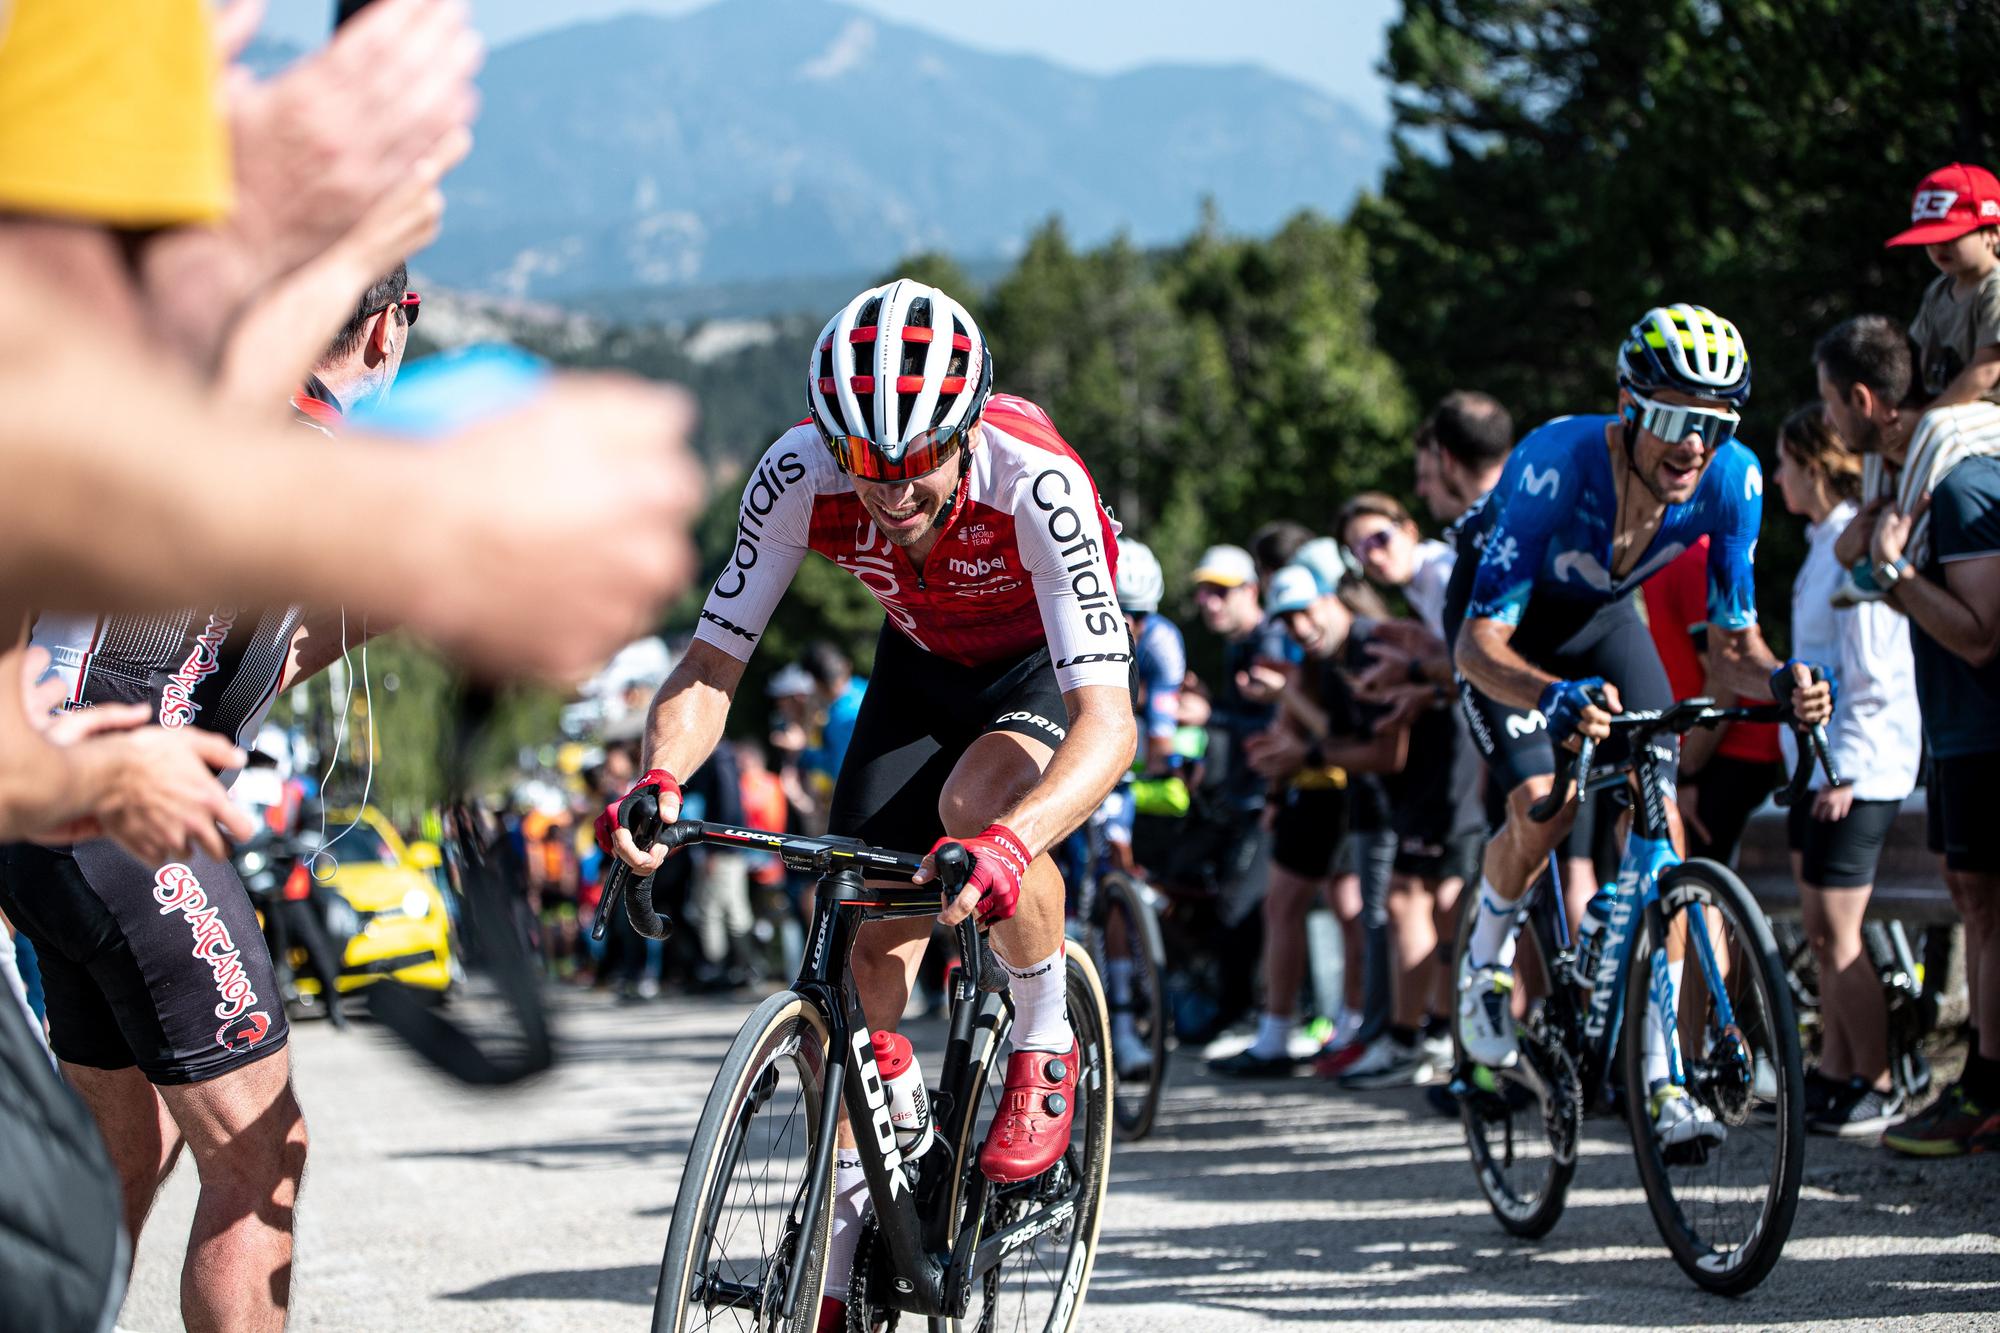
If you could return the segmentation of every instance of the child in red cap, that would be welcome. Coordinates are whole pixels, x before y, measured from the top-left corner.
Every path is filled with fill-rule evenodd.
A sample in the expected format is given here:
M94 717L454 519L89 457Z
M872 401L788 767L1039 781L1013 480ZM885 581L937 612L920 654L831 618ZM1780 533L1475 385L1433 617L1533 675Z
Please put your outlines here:
M1928 174L1912 196L1911 227L1888 240L1888 247L1922 245L1941 275L1928 289L1908 332L1918 348L1920 379L1935 408L1985 399L2000 404L2000 183L1986 168L1956 162Z

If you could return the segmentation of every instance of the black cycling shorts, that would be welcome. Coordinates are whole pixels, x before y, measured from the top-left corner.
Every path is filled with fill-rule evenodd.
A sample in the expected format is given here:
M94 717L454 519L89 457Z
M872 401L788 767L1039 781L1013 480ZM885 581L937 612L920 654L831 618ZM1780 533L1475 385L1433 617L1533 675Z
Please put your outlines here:
M171 1085L209 1081L283 1049L290 1028L256 911L231 866L201 855L153 869L109 841L98 839L66 850L22 843L0 845L0 909L36 948L45 988L50 1045L60 1060L104 1071L138 1067L152 1083Z
M1666 708L1676 701L1651 636L1628 597L1601 606L1577 625L1577 616L1557 614L1525 620L1509 644L1531 664L1564 680L1601 677L1617 687L1622 707L1629 710ZM1513 709L1490 699L1461 678L1460 697L1473 738L1502 792L1511 792L1529 778L1554 773L1555 759L1545 720L1538 709ZM1624 756L1623 737L1616 734L1597 753L1597 763L1619 762ZM1654 744L1671 751L1677 764L1678 738L1662 735Z
M1823 889L1847 889L1873 885L1882 849L1901 807L1901 801L1855 799L1846 818L1836 821L1822 821L1812 816L1813 798L1809 793L1787 810L1788 847L1801 855L1799 875L1804 882Z
M1348 792L1334 787L1304 788L1287 788L1274 815L1271 858L1273 863L1303 878L1317 880L1332 875L1335 856L1347 830Z
M900 852L924 854L945 834L939 810L940 793L958 760L981 735L1008 731L1057 747L1067 737L1067 711L1046 645L1010 661L968 667L922 651L886 623L879 638L876 659L834 791L829 816L829 832Z
M1927 791L1929 849L1944 856L1948 869L1976 873L2000 873L2000 819L1995 816L1993 793L2000 789L2000 753L1949 757L1931 757Z

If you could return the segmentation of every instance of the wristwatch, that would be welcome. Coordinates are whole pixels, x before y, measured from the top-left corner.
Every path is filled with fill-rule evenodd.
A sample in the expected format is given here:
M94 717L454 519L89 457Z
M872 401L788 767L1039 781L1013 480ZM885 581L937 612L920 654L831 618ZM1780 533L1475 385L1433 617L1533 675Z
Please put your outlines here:
M1899 556L1895 561L1877 565L1874 570L1876 582L1885 591L1894 586L1907 575L1911 568L1911 563L1906 556Z

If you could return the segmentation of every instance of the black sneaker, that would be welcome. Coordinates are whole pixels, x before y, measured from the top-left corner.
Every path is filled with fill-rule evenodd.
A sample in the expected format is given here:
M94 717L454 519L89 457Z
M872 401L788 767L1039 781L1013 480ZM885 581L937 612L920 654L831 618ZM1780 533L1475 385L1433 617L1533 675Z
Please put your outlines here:
M1305 1061L1288 1053L1274 1057L1258 1056L1252 1048L1246 1048L1232 1055L1209 1060L1208 1067L1214 1074L1239 1078L1290 1078Z
M1875 1136L1903 1119L1903 1097L1894 1088L1882 1092L1859 1082L1815 1115L1808 1117L1806 1127L1809 1131L1842 1138Z

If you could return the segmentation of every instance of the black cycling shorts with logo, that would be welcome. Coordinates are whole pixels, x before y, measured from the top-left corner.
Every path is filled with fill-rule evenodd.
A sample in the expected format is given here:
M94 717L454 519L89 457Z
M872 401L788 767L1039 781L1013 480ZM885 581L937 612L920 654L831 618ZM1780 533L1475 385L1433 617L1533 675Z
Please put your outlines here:
M186 1084L212 1080L280 1050L287 1044L288 1024L269 954L253 906L232 867L202 855L150 868L109 841L98 840L63 849L20 843L0 845L0 911L33 942L44 981L51 1048L65 1062L108 1071L137 1066L154 1084Z
M1537 615L1534 602L1509 645L1532 665L1565 681L1599 676L1618 688L1622 709L1649 710L1670 707L1676 700L1650 634L1629 596L1585 612L1558 599L1547 615ZM1555 758L1546 723L1539 709L1514 709L1493 700L1460 678L1460 701L1475 742L1502 792L1511 792L1529 778L1554 773ZM1625 749L1622 737L1616 734L1597 754L1598 763L1620 762ZM1673 751L1669 772L1678 758L1678 738L1662 737L1654 745Z
M925 853L944 835L938 800L951 771L972 743L988 732L1012 732L1057 748L1067 735L1067 712L1046 645L1014 660L968 667L921 650L886 623L879 637L876 660L832 797L828 831L900 852Z

